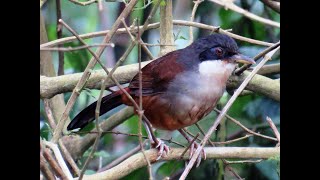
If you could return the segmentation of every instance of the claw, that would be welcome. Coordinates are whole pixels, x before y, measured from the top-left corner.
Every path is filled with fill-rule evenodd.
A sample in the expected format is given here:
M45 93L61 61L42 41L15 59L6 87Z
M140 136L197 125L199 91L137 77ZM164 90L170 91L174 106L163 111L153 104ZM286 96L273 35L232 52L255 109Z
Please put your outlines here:
M159 160L164 154L163 152L165 152L166 155L168 153L170 149L169 146L166 145L161 139L157 138L157 142L156 142L153 144L152 145L153 147L158 149L159 150L157 159L155 160Z
M195 152L198 147L201 147L197 142L193 142L193 143L190 148L190 151L189 160L191 159ZM201 153L197 158L196 163L197 161L196 167L198 167L200 165L202 157L203 157L204 161L206 159L206 155L204 150L202 147L201 151Z

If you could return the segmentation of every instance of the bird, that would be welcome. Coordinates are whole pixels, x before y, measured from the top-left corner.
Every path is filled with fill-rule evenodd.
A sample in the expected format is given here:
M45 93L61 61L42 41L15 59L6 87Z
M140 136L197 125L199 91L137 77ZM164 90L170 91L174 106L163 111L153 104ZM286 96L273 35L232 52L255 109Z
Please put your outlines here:
M142 75L142 100L144 115L154 128L171 131L178 130L181 132L181 129L194 124L210 113L214 109L225 90L228 78L231 76L238 63L247 64L255 64L254 60L240 53L237 44L234 39L224 34L216 33L198 39L188 46L184 48L170 52L152 61L141 69ZM123 91L118 90L102 98L100 109L100 116L120 105L134 106L131 100L127 97ZM97 101L96 101L77 114L67 127L69 131L83 128L95 119L95 112ZM136 74L124 90L129 93L137 104L139 103L139 74ZM169 151L166 146L160 150ZM136 115L139 112L135 111Z

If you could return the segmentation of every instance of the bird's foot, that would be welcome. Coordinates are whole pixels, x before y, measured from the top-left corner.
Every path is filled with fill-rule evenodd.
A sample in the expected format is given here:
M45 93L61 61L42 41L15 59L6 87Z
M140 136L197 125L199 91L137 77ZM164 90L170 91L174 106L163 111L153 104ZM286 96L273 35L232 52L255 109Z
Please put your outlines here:
M159 150L158 152L158 156L156 160L158 160L164 155L164 151L166 155L168 153L170 149L169 146L166 145L161 139L157 138L156 137L156 142L152 142L151 145L151 147L155 148Z
M198 147L202 148L201 151L201 152L197 158L197 163L196 167L198 167L200 164L202 157L205 161L206 159L206 155L204 150L197 142L193 142L190 147L189 160L190 160L196 151Z

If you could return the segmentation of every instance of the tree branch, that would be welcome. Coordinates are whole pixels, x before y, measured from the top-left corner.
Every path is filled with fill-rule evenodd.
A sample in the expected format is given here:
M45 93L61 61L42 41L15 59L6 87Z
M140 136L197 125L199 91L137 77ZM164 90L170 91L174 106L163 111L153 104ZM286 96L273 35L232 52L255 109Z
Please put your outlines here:
M280 13L280 3L274 2L275 1L265 0L259 0L262 2L267 6L277 12Z
M207 159L233 158L241 158L245 159L252 158L268 158L276 156L280 154L280 147L273 148L239 147L212 147L208 148L204 148L206 155ZM119 179L127 175L135 170L147 165L146 161L141 152L132 156L116 166L108 170L98 173L92 175L88 175L84 176L84 180L90 180ZM180 160L181 155L186 148L171 148L166 157L162 157L160 161ZM160 162L156 161L158 152L156 149L153 149L145 151L146 155L151 163ZM188 151L183 157L184 161L189 159Z
M280 28L280 24L281 23L277 22L267 19L263 18L252 13L236 5L231 1L221 0L208 0L210 1L220 5L226 8L241 14L250 19L264 24L269 25Z
M91 69L95 66L96 62L97 62L95 57L92 57L87 66L81 78L78 82L71 95L67 103L65 110L62 115L53 134L53 136L51 140L53 142L57 142L61 135L62 130L69 115L69 113L75 102L81 91L91 74ZM122 12L114 23L111 30L108 33L104 38L102 42L103 43L108 43L111 39L118 28L121 22L121 19L127 17L137 2L139 0L132 0L126 7ZM105 48L106 47L101 47L97 49L96 53L99 58L103 52Z
M60 77L50 77L40 76L40 98L48 98L52 97L57 94L62 93L69 92L73 90L76 84L81 77L83 73L75 73L75 74L59 76ZM280 85L279 81L273 80L269 78L257 74L249 83L246 89L266 96L278 101L280 101ZM113 74L114 78L118 80L121 84L129 82L132 78L138 71L138 64L132 64L119 67ZM99 70L95 71L92 71L91 77L87 81L86 88L99 89L101 85L101 80L107 75L103 70ZM245 71L242 75L238 76L231 76L228 82L227 86L233 88L238 87L241 83L247 76L251 72ZM114 82L111 80L107 80L107 87L115 86ZM146 61L141 63L142 67L151 62L152 61Z
M87 135L83 137L77 136L65 136L62 138L64 143L66 147L69 151L71 155L75 160L80 158L87 149L92 146L97 136L96 132L95 134L88 133ZM111 116L106 120L102 121L100 124L101 131L107 131L112 129L122 123L134 114L134 111L132 107L126 107L115 114ZM92 131L96 131L95 127Z
M266 46L270 46L274 44L272 43L266 42L253 39L241 36L227 31L219 27L196 22L192 22L183 20L173 20L173 25L184 26L190 26L204 29L212 31L219 33L223 33L228 35L236 39L259 45ZM66 43L71 42L78 39L74 36L69 36L71 37L67 37L51 41L46 43L41 43L40 48L57 46L57 45ZM96 37L105 36L111 30L104 30L106 31L101 31L79 35L82 39L86 39ZM160 27L160 23L158 21L157 23L153 23L146 26L145 30L156 29ZM127 33L126 29L124 28L120 28L116 31L115 35L120 34ZM130 27L130 32L132 33L136 33L137 31L137 27ZM138 27L142 29L143 26Z

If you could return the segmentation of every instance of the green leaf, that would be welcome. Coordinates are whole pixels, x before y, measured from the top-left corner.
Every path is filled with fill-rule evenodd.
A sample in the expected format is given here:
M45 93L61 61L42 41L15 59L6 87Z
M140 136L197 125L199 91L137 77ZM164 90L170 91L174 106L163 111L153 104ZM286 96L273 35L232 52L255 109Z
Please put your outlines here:
M166 1L165 0L161 0L160 5L161 6L165 6L166 5Z

